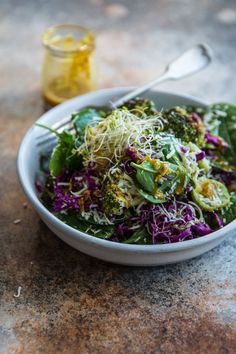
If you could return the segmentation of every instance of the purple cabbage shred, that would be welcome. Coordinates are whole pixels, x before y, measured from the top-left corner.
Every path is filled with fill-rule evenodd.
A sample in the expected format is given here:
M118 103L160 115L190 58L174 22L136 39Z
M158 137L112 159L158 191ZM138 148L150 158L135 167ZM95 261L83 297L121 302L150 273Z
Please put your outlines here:
M144 204L141 208L138 216L131 218L128 220L117 226L115 236L122 242L123 236L132 236L132 233L139 227L145 227L150 235L153 244L164 243L172 243L189 239L193 239L197 237L205 236L213 231L207 224L199 221L194 214L192 207L179 201L173 198L162 205L165 207L148 203ZM170 216L172 213L178 216L175 218Z
M187 153L189 150L190 149L184 146L181 146L180 148L183 153Z
M236 183L236 178L235 173L231 171L227 171L221 170L217 168L213 168L212 173L213 178L221 182L227 186L225 187L230 187L234 184Z
M127 158L128 157L130 158L132 162L138 162L141 158L142 160L142 155L133 147L128 147L126 151Z
M89 208L90 203L85 204L84 196L87 191L87 198L93 195L100 186L98 184L98 174L90 165L79 172L72 173L66 169L59 177L57 177L54 182L54 193L55 197L53 207L54 211L57 212L70 209L81 209L81 205ZM78 192L82 190L85 191L80 195Z
M205 135L205 139L208 144L212 144L214 146L218 148L227 148L228 146L220 137L216 136L213 135L208 132Z
M213 211L212 214L214 216L218 227L221 228L224 226L223 220L221 218L218 214L217 212Z
M202 124L202 118L195 112L192 113L192 118L195 122L200 123L201 122Z
M202 151L196 154L196 161L199 161L204 159L206 155L204 151Z

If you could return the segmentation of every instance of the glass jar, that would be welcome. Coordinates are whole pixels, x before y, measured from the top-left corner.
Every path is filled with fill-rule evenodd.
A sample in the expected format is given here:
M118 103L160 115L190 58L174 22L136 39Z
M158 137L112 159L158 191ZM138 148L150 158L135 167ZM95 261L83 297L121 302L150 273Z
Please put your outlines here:
M45 49L45 53L42 74L42 79L43 95L46 101L49 105L53 106L73 97L79 95L89 92L95 89L95 68L93 54L95 46L93 34L88 30L78 25L63 24L49 28L44 34L42 40Z

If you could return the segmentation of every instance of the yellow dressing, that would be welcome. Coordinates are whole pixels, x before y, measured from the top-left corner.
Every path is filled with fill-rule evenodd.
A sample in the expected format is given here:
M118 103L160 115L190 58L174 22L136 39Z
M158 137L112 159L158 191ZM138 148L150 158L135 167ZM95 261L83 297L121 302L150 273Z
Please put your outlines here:
M42 76L43 88L43 95L46 101L51 105L56 105L68 99L91 91L95 89L95 72L93 56L94 44L94 36L89 32L79 27L80 33L81 31L84 37L77 39L76 35L72 31L67 33L66 35L62 35L52 28L44 34L43 40L46 50L44 60Z
M154 196L155 194L155 197L159 199L163 199L164 201L164 194L161 192L157 190L156 189Z
M207 180L202 183L200 188L201 188L200 192L204 197L212 199L215 193L215 187L213 183L209 180Z
M184 191L184 190L183 186L179 185L175 188L175 193L178 195L182 194Z

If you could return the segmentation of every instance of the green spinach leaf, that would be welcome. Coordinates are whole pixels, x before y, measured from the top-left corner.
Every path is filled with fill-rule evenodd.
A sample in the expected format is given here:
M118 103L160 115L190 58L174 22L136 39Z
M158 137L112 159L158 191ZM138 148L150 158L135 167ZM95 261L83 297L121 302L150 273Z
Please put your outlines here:
M53 151L51 157L49 165L49 169L51 173L53 176L57 176L61 173L63 169L67 168L75 170L81 169L82 165L82 157L76 154L73 150L76 146L76 139L74 135L67 131L64 131L58 135L59 139L56 146Z
M72 114L72 121L76 130L77 134L81 140L82 139L83 139L86 126L96 120L96 121L103 116L103 113L91 108L84 108L84 109L78 112L79 113Z
M76 212L72 211L68 211L66 214L56 213L53 214L56 216L65 223L70 226L80 231L94 236L100 238L105 239L109 239L114 233L114 225L98 225L92 224L86 220L82 220L81 216L79 216Z
M137 187L139 192L142 197L152 203L163 203L166 199L165 195L171 193L171 186L175 183L179 190L182 185L184 185L187 177L186 172L182 167L182 171L178 166L171 163L165 163L160 162L160 165L155 168L151 163L147 161L143 161L140 165L132 162L130 165L136 169L136 177L137 181L142 188ZM158 173L160 173L160 177L158 181Z
M136 173L136 179L145 190L150 193L155 193L157 185L155 181L156 171L148 161L141 162L143 163L139 165L132 162L131 165L131 166L135 168L137 172Z
M150 235L147 231L146 228L142 228L138 230L132 235L132 236L122 243L129 244L152 244L151 240L151 236Z
M46 177L44 184L44 188L40 198L41 198L42 201L44 206L45 206L51 211L53 207L53 204L55 197L53 190L53 177L49 175L49 176Z
M154 204L157 204L165 202L166 201L165 197L164 199L156 197L146 192L142 189L138 188L138 191L141 196L148 201Z
M83 167L82 160L82 156L76 154L76 148L78 144L78 140L77 137L66 130L60 133L57 131L51 128L41 124L35 124L38 126L48 130L55 134L58 138L57 144L53 150L51 156L49 163L49 170L52 176L57 177L61 173L63 169L68 168L74 170L78 170Z

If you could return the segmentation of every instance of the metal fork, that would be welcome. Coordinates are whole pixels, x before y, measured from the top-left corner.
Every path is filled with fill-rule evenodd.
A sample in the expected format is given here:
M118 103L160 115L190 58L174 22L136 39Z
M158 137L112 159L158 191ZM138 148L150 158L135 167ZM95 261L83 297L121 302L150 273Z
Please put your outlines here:
M162 75L155 79L136 89L116 100L108 102L107 107L95 107L89 106L92 108L107 110L112 110L122 106L127 101L140 95L147 91L151 88L165 81L170 80L177 80L195 73L206 67L207 65L211 63L213 57L211 48L205 44L199 44L184 52L172 62L168 64ZM65 118L56 123L51 127L59 132L65 129L72 130L73 128L72 121L71 117L65 117ZM42 146L51 143L56 139L55 135L48 131L37 137L37 145Z

